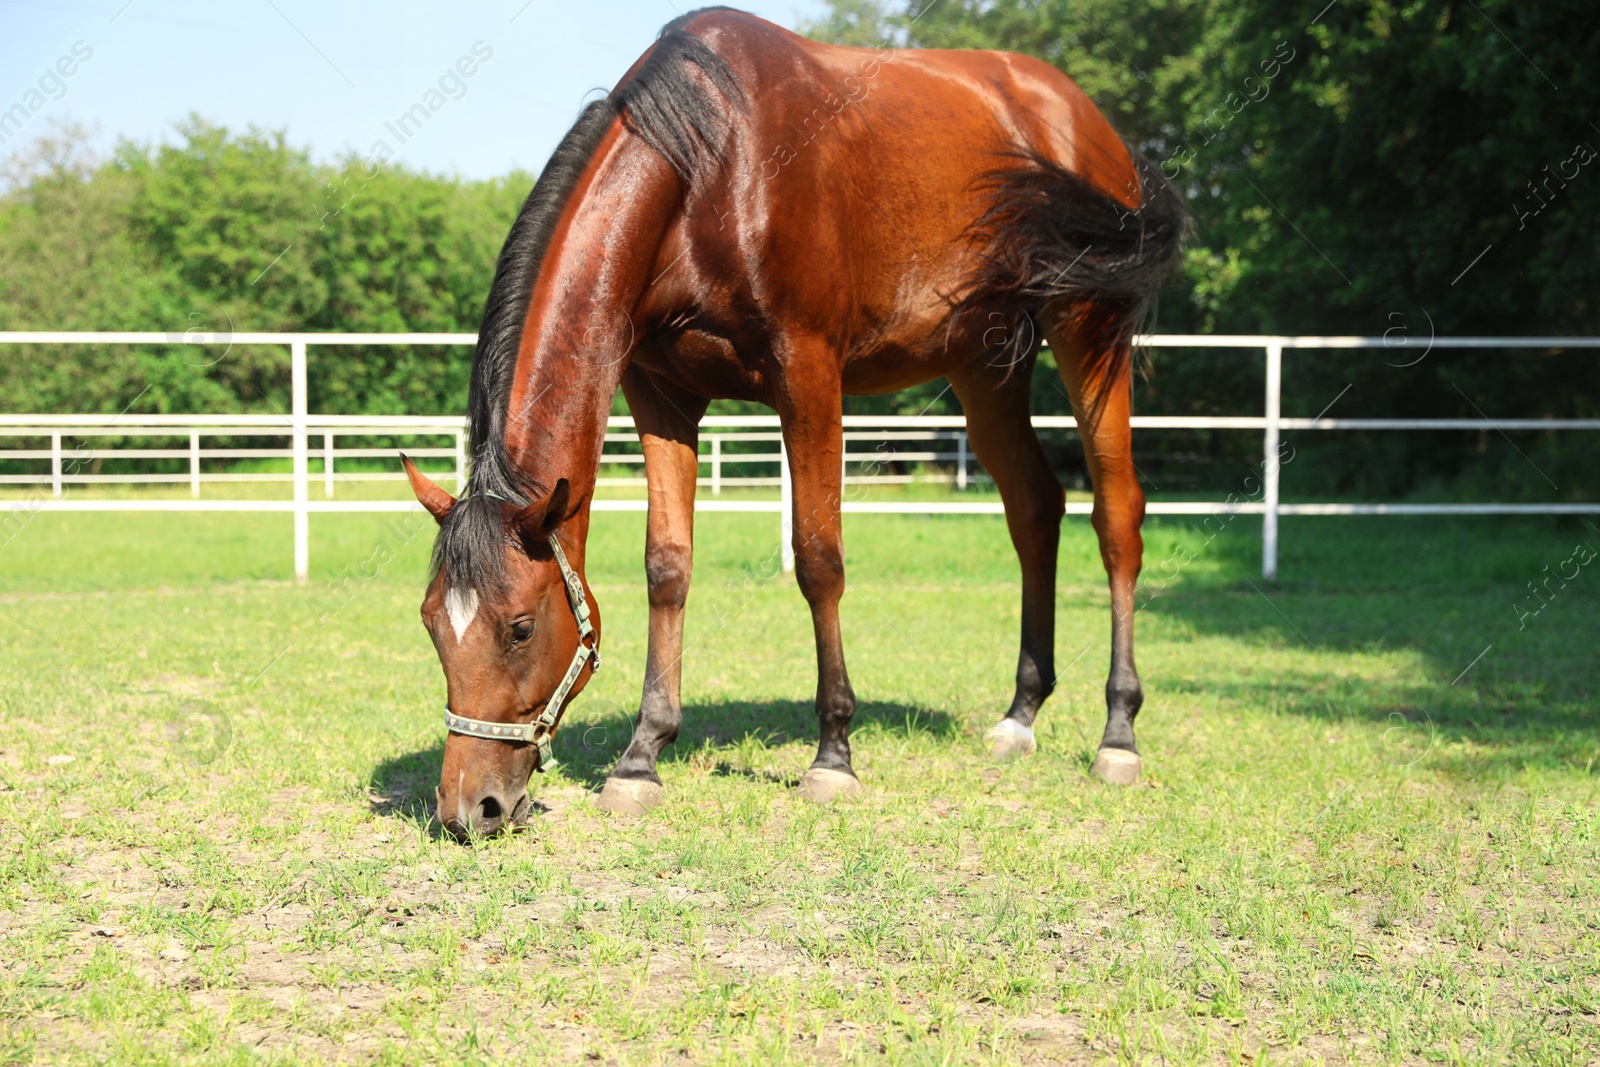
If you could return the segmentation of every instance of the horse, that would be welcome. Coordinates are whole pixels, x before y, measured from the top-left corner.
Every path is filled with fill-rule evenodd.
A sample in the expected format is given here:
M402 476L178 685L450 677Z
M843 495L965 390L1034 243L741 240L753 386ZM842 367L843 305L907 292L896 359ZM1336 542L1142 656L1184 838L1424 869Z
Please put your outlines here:
M439 523L422 615L447 680L446 739L436 800L438 823L458 839L526 824L530 775L551 765L551 742L566 706L600 667L601 616L584 574L587 533L608 415L620 385L640 436L648 486L646 671L633 735L597 798L603 811L643 813L664 798L656 761L682 725L680 661L690 583L699 422L714 398L760 401L778 413L792 481L795 577L813 618L817 664L818 750L797 791L817 803L860 793L848 739L856 701L846 668L838 608L845 584L841 534L842 396L888 393L944 376L963 409L972 450L996 483L1022 574L1021 636L1013 700L987 738L996 760L1034 752L1033 723L1054 685L1054 582L1064 495L1029 422L1029 385L1041 333L1052 349L1083 440L1112 612L1106 727L1092 772L1127 785L1141 773L1133 725L1143 699L1134 659L1133 625L1144 503L1130 451L1132 339L1180 252L1187 224L1181 196L1126 144L1078 85L1041 60L1002 52L850 48L814 42L743 12L709 7L671 21L607 96L587 104L548 162L508 233L487 299L469 383L469 474L458 500L403 460L417 500Z

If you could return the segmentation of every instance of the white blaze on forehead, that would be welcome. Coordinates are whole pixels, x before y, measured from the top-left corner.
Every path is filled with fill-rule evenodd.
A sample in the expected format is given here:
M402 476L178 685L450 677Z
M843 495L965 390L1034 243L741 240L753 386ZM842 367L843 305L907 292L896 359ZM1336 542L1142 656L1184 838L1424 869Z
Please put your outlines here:
M445 598L445 603L453 631L459 643L476 616L479 604L478 592L470 587L465 590L454 588L449 589Z

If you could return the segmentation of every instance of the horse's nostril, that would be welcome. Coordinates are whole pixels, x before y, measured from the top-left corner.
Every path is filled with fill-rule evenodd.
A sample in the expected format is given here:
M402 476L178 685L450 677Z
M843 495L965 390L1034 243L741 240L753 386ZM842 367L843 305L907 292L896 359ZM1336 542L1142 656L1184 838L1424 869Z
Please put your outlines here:
M479 803L479 817L484 820L497 820L502 817L503 811L501 803L495 796L490 795L482 798Z

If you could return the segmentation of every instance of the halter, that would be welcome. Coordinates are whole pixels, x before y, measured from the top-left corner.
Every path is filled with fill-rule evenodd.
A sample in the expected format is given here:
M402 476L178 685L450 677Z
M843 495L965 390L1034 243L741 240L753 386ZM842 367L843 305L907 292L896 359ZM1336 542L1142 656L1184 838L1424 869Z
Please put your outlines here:
M590 614L581 579L570 565L556 537L552 534L548 539L564 581L569 602L579 629L579 644L565 675L539 715L530 724L503 723L474 719L455 715L446 704L444 715L447 731L485 739L530 743L536 746L539 756L537 770L542 773L555 765L552 748L553 734L564 712L565 701L585 664L592 658L592 673L600 670L599 638L590 621Z

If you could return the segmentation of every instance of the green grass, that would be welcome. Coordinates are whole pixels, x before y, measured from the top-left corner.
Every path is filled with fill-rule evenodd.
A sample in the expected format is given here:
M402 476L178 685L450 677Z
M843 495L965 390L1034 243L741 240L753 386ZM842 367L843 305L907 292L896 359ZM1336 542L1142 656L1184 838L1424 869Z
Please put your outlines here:
M43 514L0 547L0 1062L666 1062L1593 1062L1600 1057L1600 723L1596 716L1596 561L1521 628L1512 604L1599 532L1577 523L1376 518L1284 520L1282 582L1260 584L1256 519L1238 517L1212 540L1180 520L1147 524L1147 577L1194 555L1140 610L1144 784L1118 791L1085 775L1102 724L1108 602L1087 522L1069 521L1062 549L1057 692L1042 715L1036 756L1003 769L986 765L981 735L1008 702L1019 612L1015 561L998 518L850 517L846 647L861 707L854 739L865 799L817 809L790 793L814 748L809 617L790 579L759 577L777 545L772 515L703 515L685 661L686 729L661 766L669 800L643 821L600 816L590 796L627 740L645 648L641 515L597 515L589 568L606 622L606 667L570 712L531 832L467 847L440 840L425 820L441 753L442 677L416 615L432 530L373 516L314 516L312 587L290 585L288 516Z

